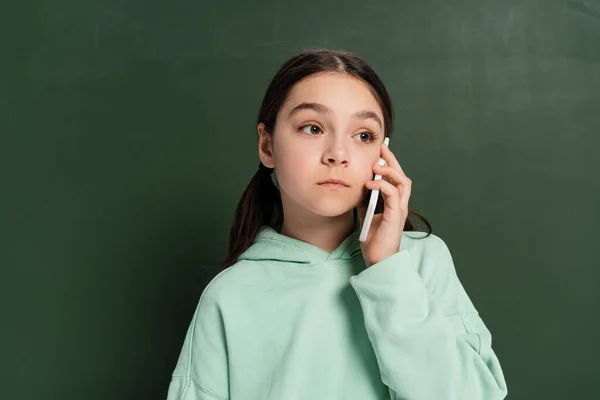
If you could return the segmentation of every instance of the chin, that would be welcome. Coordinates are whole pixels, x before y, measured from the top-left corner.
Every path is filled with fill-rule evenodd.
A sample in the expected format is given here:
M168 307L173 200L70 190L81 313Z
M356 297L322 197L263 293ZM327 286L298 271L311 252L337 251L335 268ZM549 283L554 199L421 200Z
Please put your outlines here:
M337 217L346 213L350 211L354 208L351 204L344 202L344 204L340 204L340 202L335 202L322 201L312 207L312 211L317 214L326 217Z

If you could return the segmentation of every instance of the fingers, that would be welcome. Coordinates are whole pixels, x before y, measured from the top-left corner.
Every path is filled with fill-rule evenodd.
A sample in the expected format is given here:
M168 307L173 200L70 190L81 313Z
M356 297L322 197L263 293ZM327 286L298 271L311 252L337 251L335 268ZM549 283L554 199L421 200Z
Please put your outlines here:
M382 166L375 164L373 169L376 174L379 174L386 178L388 181L400 189L400 186L412 186L412 181L400 170L398 170L391 166Z
M389 148L382 144L381 157L386 161L387 165L381 166L376 163L373 167L373 171L377 174L381 175L383 179L374 181L370 181L366 183L366 187L371 190L379 189L385 201L386 207L392 210L399 210L400 212L395 212L391 214L402 215L401 209L408 210L408 204L411 192L412 184L412 180L406 176L395 156Z
M367 183L367 187L373 190L378 188L384 201L384 210L381 216L381 222L384 222L393 226L400 226L403 218L405 218L406 211L403 211L403 208L408 209L408 206L404 207L402 206L403 200L401 200L399 191L395 186L388 182L383 180L379 180L375 181L370 181Z
M385 205L394 214L401 209L401 204L400 193L397 187L388 182L384 180L378 180L376 181L367 181L366 187L371 190L379 189L380 193L384 196Z
M411 183L403 182L397 185L382 179L380 180L366 182L366 187L371 190L378 189L385 197L384 199L387 206L388 204L393 211L401 207L408 208L408 204L411 192Z
M398 170L404 174L404 172L395 156L391 150L386 146L382 144L381 147L381 157L385 160L387 165L392 167L397 170Z
M397 183L405 180L411 181L406 175L392 151L386 146L382 144L381 147L381 157L386 161L386 165L396 171L399 171L400 176L405 179L396 178Z

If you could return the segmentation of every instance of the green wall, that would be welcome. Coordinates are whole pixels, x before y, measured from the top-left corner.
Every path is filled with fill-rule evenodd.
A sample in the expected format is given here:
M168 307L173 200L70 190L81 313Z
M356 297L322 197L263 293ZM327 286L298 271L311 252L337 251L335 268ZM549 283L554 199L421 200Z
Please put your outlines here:
M414 183L410 206L426 216L451 249L460 278L493 334L495 349L505 370L510 399L583 399L597 396L600 314L600 232L600 178L600 1L451 0L255 2L143 1L4 1L0 6L0 194L1 344L0 398L6 399L165 399L171 373L207 275L206 269L223 259L233 209L257 165L255 118L266 86L280 64L297 50L318 46L355 51L375 68L389 88L397 110L397 127L391 147Z

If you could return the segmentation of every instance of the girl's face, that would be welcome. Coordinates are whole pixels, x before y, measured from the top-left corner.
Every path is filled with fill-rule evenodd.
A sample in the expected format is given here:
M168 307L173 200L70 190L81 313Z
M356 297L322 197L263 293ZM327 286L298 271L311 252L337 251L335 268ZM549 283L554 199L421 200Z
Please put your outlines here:
M321 73L307 77L296 84L290 92L278 115L272 138L261 133L265 125L259 124L259 154L262 162L268 167L275 168L280 187L284 209L299 207L325 217L334 217L348 212L358 205L368 192L364 184L373 178L373 166L380 156L380 146L384 138L383 116L381 109L367 84L353 77L339 73ZM337 179L345 182L348 186L335 189L319 183L329 179Z

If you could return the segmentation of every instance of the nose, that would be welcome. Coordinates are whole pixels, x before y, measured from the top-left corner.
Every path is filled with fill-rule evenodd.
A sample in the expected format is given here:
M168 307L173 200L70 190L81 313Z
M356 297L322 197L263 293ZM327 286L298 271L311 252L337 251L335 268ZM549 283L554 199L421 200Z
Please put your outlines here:
M331 165L348 165L350 160L348 152L344 145L338 141L337 141L329 146L323 154L322 160L324 164Z

